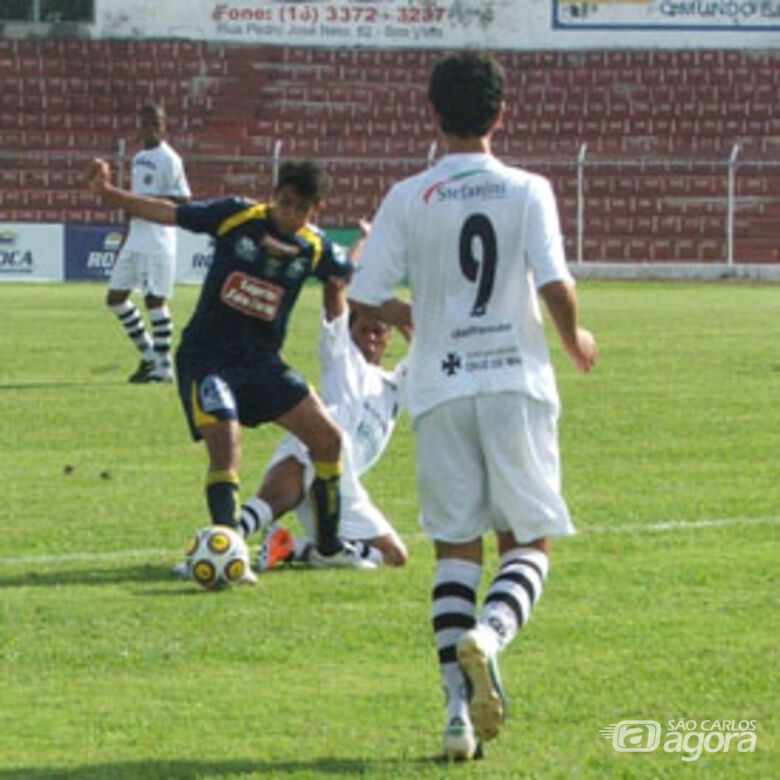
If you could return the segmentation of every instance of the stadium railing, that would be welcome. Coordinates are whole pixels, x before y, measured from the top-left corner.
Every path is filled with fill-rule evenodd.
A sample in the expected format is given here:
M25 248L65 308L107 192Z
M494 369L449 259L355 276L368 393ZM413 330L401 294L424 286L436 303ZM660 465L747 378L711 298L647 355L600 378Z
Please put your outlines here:
M506 156L507 161L549 177L557 194L568 258L577 269L615 264L629 268L649 264L669 266L701 265L726 274L752 265L771 266L780 263L780 160L744 156L740 144L735 144L727 156L718 158L679 158L592 155L583 143L575 156ZM102 155L117 169L119 181L125 183L130 147L121 141L112 149L86 153L82 148L65 151L0 151L0 222L72 222L123 223L122 213L102 208L84 187L83 174L88 159ZM429 165L436 153L432 147L426 157L318 156L332 179L332 192L321 218L324 227L345 228L374 213L384 192L396 181ZM271 146L271 154L249 155L183 154L195 198L237 194L258 198L270 197L279 161L288 156L286 140L278 138Z

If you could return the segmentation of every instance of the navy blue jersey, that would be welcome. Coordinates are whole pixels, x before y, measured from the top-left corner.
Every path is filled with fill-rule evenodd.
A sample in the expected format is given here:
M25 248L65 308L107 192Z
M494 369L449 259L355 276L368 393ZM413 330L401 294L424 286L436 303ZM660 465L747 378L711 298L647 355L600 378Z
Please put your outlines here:
M179 225L189 231L211 234L216 240L213 261L205 279L195 312L183 331L180 350L189 354L194 353L207 360L214 358L222 362L251 359L257 355L279 350L284 340L289 316L306 278L312 275L324 280L330 277L347 277L353 269L343 248L331 242L320 229L309 225L303 227L293 236L283 236L276 229L269 215L269 205L253 203L237 197L183 204L177 207L176 216Z

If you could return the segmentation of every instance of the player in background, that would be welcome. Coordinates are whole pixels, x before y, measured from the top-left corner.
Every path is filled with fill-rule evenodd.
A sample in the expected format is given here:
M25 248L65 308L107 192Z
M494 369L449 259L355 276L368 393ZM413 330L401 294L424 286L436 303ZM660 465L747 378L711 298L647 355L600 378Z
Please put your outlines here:
M109 166L99 158L90 164L86 177L93 192L112 206L123 208L135 217L211 235L215 240L214 256L191 319L183 331L176 357L178 389L193 439L205 441L209 462L206 478L206 498L212 523L236 527L239 515L239 471L241 463L241 425L252 428L272 420L302 440L311 452L315 475L310 489L316 512L316 545L311 555L318 565L363 567L365 562L351 545L343 544L338 535L340 508L341 438L339 429L303 378L282 361L279 353L285 338L288 319L306 278L349 277L353 268L345 252L311 224L327 187L324 172L312 162L286 162L281 166L272 202L258 203L235 197L179 205L167 200L139 196L111 185Z
M431 72L428 93L445 156L428 170L392 186L379 209L349 293L352 306L403 327L415 326L410 352L407 401L417 440L417 472L422 526L434 544L437 562L432 597L433 630L447 701L444 752L451 759L471 759L481 752L481 742L497 736L506 710L496 659L528 621L548 573L551 537L571 534L574 530L561 492L558 435L559 396L545 338L537 293L543 299L565 349L580 372L592 369L598 353L593 335L579 325L576 289L566 266L555 198L547 179L503 164L491 152L491 140L505 113L506 76L492 55L466 51L445 58ZM483 565L483 534L495 531L501 560L479 611L475 600ZM407 275L412 297L411 308L395 297L394 287Z
M110 278L106 304L118 319L128 337L142 354L138 369L128 378L131 383L156 383L173 381L173 369L170 357L173 328L168 302L173 295L176 255L176 230L174 226L161 225L141 218L132 218ZM149 102L143 106L140 116L140 135L144 148L135 155L132 162L131 189L134 194L164 198L180 204L190 199L191 194L181 158L164 139L166 130L164 109ZM141 313L130 297L134 289L142 292L151 327L151 337Z
M342 431L344 470L341 481L341 510L340 533L344 539L351 541L371 566L386 565L404 566L408 556L405 546L395 530L374 504L359 478L377 463L390 441L403 400L405 388L406 361L402 360L391 372L382 368L382 362L391 340L392 330L388 325L370 316L350 313L347 305L345 281L334 278L323 287L324 308L318 350L321 372L320 394L323 401ZM267 570L282 562L309 562L314 534L314 510L308 490L314 475L313 462L305 445L293 435L286 435L271 458L265 478L258 494L243 504L239 528L246 537L260 529L266 534L258 559L258 570ZM293 509L307 533L307 538L295 538L289 530L275 521ZM354 263L359 256L361 239L350 251ZM361 221L363 236L368 234L371 225Z

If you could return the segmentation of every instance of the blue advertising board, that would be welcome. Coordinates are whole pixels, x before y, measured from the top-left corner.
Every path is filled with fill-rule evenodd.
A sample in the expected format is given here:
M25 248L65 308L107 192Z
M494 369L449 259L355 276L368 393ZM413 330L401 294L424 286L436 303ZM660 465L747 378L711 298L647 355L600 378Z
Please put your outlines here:
M121 245L125 227L113 225L98 225L66 224L65 229L65 281L104 281L109 278L115 261L117 252Z

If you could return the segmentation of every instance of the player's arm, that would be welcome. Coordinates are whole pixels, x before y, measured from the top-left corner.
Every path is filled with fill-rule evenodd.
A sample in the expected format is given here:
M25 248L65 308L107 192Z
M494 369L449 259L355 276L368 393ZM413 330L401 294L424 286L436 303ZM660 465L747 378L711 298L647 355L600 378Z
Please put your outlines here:
M378 305L369 305L350 299L349 304L353 310L380 320L398 329L402 335L408 342L411 338L413 330L411 305L407 302L397 298L392 298Z
M168 200L141 196L114 186L110 181L110 169L107 163L101 159L93 159L87 168L86 177L87 184L93 193L109 206L123 209L131 216L164 225L176 225L176 204Z
M539 293L543 299L548 310L565 349L573 361L577 369L583 372L588 372L596 363L598 351L596 342L592 333L578 325L578 304L576 292L573 285L567 281L555 281L546 284L539 288Z
M348 307L346 291L348 279L341 277L329 277L323 285L323 304L325 320L331 322L344 314ZM371 226L367 220L360 220L359 225L361 233L348 250L347 256L354 269L357 267L364 242L370 232Z

